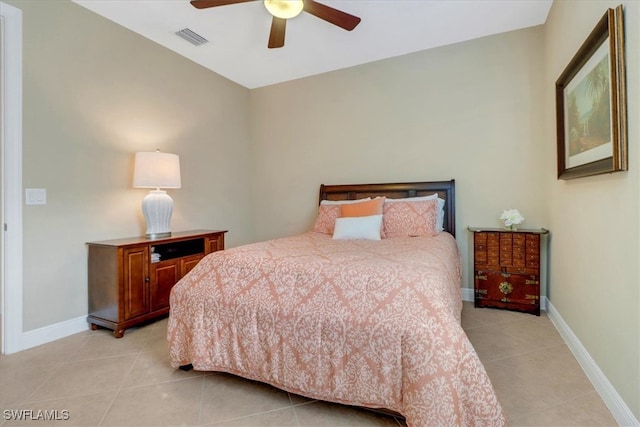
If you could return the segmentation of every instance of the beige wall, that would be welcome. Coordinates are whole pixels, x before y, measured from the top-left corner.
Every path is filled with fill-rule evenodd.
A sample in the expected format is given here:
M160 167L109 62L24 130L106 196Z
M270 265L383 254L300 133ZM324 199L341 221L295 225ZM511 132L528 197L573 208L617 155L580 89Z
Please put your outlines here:
M640 22L640 4L636 1L555 1L545 27L544 40L545 79L543 105L554 106L553 84L608 7L614 8L621 3L625 6L627 71L629 164L630 171L565 181L557 181L554 166L542 170L548 209L549 225L553 233L550 298L552 303L638 419L640 415L640 178L639 170L640 106L638 95L640 91L640 34L638 26ZM544 150L544 158L555 159L555 120L553 108L544 109L544 141L549 141Z
M182 189L169 191L175 202L172 229L228 228L227 243L232 246L252 240L249 191L251 184L248 174L250 152L248 127L249 91L172 52L77 5L66 1L10 1L24 12L24 101L23 186L47 189L47 206L24 206L24 331L87 315L86 241L145 234L146 228L139 203L149 190L132 188L133 152L159 150L180 154L182 169Z
M547 226L548 218L540 183L540 171L554 162L541 156L540 97L541 87L541 31L538 27L413 54L255 90L251 92L254 199L255 207L254 224L258 240L309 231L315 218L319 185L456 179L457 237L466 269L466 287L472 287L467 267L470 235L466 226L499 226L498 218L503 209L518 208L524 215L528 226Z

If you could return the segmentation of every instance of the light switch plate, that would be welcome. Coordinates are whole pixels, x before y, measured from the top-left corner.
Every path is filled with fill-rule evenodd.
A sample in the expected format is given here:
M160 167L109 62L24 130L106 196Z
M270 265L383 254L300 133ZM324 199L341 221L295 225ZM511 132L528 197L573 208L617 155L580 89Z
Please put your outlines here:
M46 205L46 189L40 188L29 188L25 189L26 205Z

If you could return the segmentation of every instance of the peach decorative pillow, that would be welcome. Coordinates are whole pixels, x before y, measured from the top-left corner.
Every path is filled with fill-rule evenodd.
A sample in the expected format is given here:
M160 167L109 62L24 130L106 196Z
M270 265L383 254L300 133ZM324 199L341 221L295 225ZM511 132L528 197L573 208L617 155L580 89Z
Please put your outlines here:
M383 214L383 205L386 197L377 197L372 200L358 203L341 205L341 217L361 217L366 216L379 215Z
M323 205L319 206L318 216L314 226L313 231L321 233L333 235L335 226L335 222L338 217L340 217L341 209L341 205L337 204L331 204L329 205Z
M384 214L383 219L383 229L385 237L389 238L396 237L433 236L437 234L437 199L414 202L403 202L385 203L383 209Z

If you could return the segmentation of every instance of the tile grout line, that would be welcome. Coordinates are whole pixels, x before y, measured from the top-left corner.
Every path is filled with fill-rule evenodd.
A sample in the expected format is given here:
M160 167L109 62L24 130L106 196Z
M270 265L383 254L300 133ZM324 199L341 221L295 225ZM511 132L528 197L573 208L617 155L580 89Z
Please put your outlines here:
M151 387L164 385L186 381L193 380L199 377L205 378L205 375L195 375L187 377L183 378L179 378L171 380L166 380L157 382L131 386L127 387L122 386L117 390L119 391L121 390L128 391L142 388Z
M286 406L288 407L283 407L255 413L250 414L232 418L216 421L206 424L199 424L199 427L204 427L213 426L224 423L246 419L267 414L274 413L294 408L293 406ZM296 418L297 421L297 415Z
M544 411L548 411L552 409L560 407L564 405L578 400L592 393L598 396L596 390L586 391L582 393L577 394L565 400L559 401L552 405L543 409ZM516 416L508 419L507 421L510 422L514 420L522 419L526 419L533 415L540 412L540 410L531 410L524 413L519 414Z
M68 362L58 362L59 364L58 368L53 371L36 389L19 403L22 406L32 402L31 401L30 398L35 395L38 391L42 389L44 385L48 383L54 375L58 373Z
M131 365L127 373L124 377L116 392L111 400L111 401L105 410L103 415L97 425L102 426L107 416L111 410L115 401L119 395L122 389L122 387L126 380L132 372L135 365L139 359L143 351L139 351L135 359Z
M489 360L482 360L482 363L492 363L501 361L515 357L517 357L537 352L542 350L546 350L557 347L562 347L562 346L566 347L566 344L560 342L559 344L540 347L530 350L520 352L512 354L511 355L493 359Z
M200 401L198 418L197 425L199 426L203 425L202 422L202 417L204 400L205 384L205 375L202 375L201 380L201 386Z
M43 399L26 401L20 405L36 404L40 404L48 402L54 402L67 399L74 399L87 396L93 396L110 392L110 390L102 390L100 391L92 392L88 393L84 393L76 394L49 399ZM112 391L116 391L115 389Z

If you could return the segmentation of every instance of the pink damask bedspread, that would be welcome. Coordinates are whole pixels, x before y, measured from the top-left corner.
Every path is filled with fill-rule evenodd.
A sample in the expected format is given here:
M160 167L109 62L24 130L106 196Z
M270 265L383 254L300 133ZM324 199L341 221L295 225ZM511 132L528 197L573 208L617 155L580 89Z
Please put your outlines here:
M379 241L334 240L328 235L311 232L302 235L243 246L209 254L172 289L168 335L172 367L192 364L195 370L226 372L267 383L288 391L312 398L372 408L386 408L404 415L409 426L493 426L506 424L503 413L484 368L460 325L462 303L460 295L461 274L459 253L454 239L448 232L432 237L393 238Z

